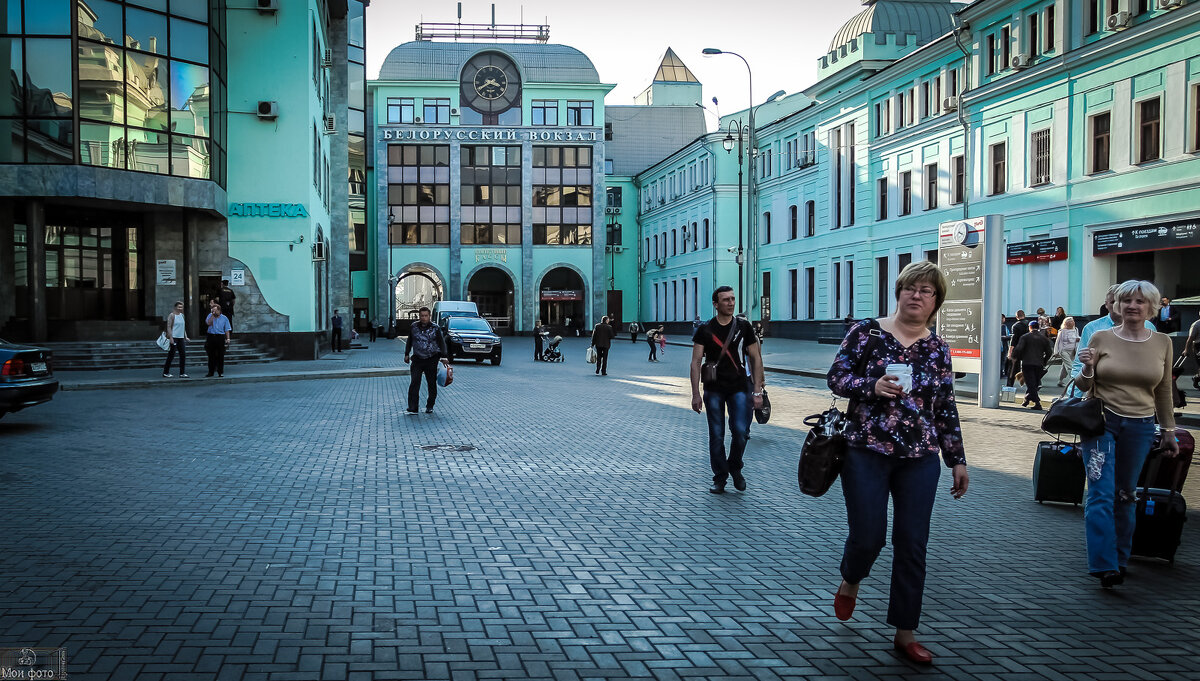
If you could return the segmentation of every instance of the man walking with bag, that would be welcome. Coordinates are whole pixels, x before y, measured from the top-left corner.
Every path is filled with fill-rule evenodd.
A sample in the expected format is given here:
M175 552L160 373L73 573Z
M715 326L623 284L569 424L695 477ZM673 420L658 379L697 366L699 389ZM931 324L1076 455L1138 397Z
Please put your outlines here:
M591 338L591 345L595 348L597 357L596 366L596 374L607 376L607 362L612 340L615 334L608 317L603 317L601 322L594 327Z
M698 327L693 337L693 350L690 372L692 391L692 409L696 412L707 411L710 463L713 474L713 483L709 491L715 494L724 493L727 480L732 476L735 489L745 491L747 482L742 474L743 456L747 441L752 410L761 407L764 381L760 348L750 322L734 317L736 300L731 286L721 286L714 291L712 298L716 315L712 319ZM731 443L726 457L725 438L726 411L731 435ZM751 362L752 380L748 381L745 366L748 357Z
M410 383L406 415L417 414L420 386L422 375L426 379L428 395L425 412L432 414L437 395L437 368L439 360L449 367L448 350L444 338L439 327L431 323L431 311L427 306L419 309L419 321L413 324L405 346L404 357L405 362L410 364Z

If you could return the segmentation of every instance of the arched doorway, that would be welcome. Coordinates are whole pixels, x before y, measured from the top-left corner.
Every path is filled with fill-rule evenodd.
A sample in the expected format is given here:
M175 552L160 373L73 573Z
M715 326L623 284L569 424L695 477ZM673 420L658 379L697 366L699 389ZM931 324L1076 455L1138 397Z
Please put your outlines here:
M438 273L432 269L423 265L409 265L402 270L395 285L394 300L395 318L400 322L409 322L418 319L420 307L432 307L434 303L443 299L444 286Z
M514 328L514 289L513 282L507 272L495 267L485 267L473 273L467 285L467 299L476 304L481 315L490 322L498 334L505 335L513 334Z
M557 267L547 272L541 282L539 289L539 317L547 326L564 328L578 332L585 328L585 291L582 277L572 269L565 267Z

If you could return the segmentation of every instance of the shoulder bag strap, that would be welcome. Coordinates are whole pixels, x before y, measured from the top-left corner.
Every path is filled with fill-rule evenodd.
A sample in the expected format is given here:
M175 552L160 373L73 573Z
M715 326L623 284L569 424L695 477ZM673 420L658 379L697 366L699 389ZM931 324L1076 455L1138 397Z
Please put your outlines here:
M865 345L856 365L855 375L861 377L865 377L866 365L869 357L882 342L882 332L876 321L872 319L869 323L867 329L869 336L867 343ZM853 398L848 399L847 413L853 410L857 400Z
M723 344L716 335L710 331L711 336L721 349L724 356L728 357L737 369L741 372L741 366L729 351L727 346L732 340L739 325L736 317L732 321L730 330Z

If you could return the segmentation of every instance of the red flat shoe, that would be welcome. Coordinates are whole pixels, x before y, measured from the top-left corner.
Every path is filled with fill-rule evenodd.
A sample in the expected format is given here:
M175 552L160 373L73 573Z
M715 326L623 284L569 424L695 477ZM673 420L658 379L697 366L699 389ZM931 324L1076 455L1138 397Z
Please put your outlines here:
M912 662L925 665L932 664L933 660L933 654L919 642L914 641L902 646L894 641L894 649Z
M843 595L835 592L834 605L834 609L835 615L839 620L844 621L851 619L856 603L856 597Z

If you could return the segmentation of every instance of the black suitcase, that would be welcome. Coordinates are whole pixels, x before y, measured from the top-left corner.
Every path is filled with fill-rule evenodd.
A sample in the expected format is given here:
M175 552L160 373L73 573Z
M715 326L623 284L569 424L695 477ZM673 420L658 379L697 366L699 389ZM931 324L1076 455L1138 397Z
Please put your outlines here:
M1164 559L1173 564L1175 554L1181 542L1183 525L1186 520L1186 503L1181 494L1172 490L1153 488L1142 488L1138 490L1137 515L1131 553L1137 556Z
M1085 472L1080 449L1077 444L1059 441L1043 441L1038 444L1033 470L1034 499L1040 503L1047 501L1071 503L1077 505L1083 502L1084 494Z
M1179 454L1175 458L1163 458L1160 444L1162 435L1161 431L1157 431L1151 448L1138 479L1138 487L1170 489L1181 493L1193 458L1195 441L1190 432L1178 427L1174 432L1179 446ZM1151 475L1152 467L1156 472Z

